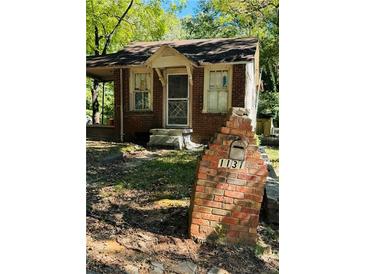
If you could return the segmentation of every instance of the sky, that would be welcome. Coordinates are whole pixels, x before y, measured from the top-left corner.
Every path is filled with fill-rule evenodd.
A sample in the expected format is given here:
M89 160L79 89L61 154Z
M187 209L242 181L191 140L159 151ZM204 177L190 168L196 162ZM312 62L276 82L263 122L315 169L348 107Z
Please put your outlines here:
M199 0L187 0L187 4L186 8L185 8L177 15L181 18L184 17L188 15L192 15L192 12L193 14L195 8L197 7L198 1Z
M184 16L192 15L194 11L195 7L196 9L198 5L198 0L187 0L187 2L186 6L182 11L177 14L179 18L186 17ZM166 9L168 8L171 1L167 1L162 3L163 7Z

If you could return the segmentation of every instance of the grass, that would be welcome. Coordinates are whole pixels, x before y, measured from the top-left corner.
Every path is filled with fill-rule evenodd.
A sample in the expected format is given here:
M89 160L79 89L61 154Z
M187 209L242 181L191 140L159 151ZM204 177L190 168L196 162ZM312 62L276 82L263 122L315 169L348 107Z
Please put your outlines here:
M162 199L155 202L153 203L156 205L162 207L184 207L189 206L189 200L182 200L166 199Z
M132 169L117 182L116 181L117 189L141 189L154 192L154 191L158 191L163 198L176 199L186 198L190 197L191 187L193 184L195 177L196 164L199 153L187 151L170 151L165 154L154 159L145 162L137 167Z
M196 174L197 161L202 152L167 150L146 151L143 147L128 143L89 142L88 153L88 179L92 185L88 190L88 202L87 207L92 214L90 218L92 222L88 229L94 238L106 235L119 235L114 225L103 225L107 220L117 224L123 222L139 229L131 229L124 235L129 239L140 239L139 233L143 231L175 237L186 237L188 204ZM244 265L257 265L259 260L264 260L270 262L275 262L275 269L277 266L278 256L272 258L267 253L268 248L266 243L271 246L276 253L278 248L278 235L270 229L264 229L261 233L264 243L255 248L256 258L253 253L249 253ZM171 260L176 259L175 253L169 250L176 250L172 240L167 247L169 251L158 254L153 259L157 261L161 258ZM227 227L223 225L215 226L215 234L211 234L215 241L223 243ZM196 255L202 258L202 262L206 263L211 257L209 250L197 248ZM114 246L112 241L110 248L104 248L104 254L98 251L100 255L109 256L111 251L118 252L119 245ZM121 159L104 161L105 159L122 154L120 152L126 153L126 162L121 161ZM222 257L230 257L238 250L234 249L223 249ZM271 153L279 158L278 149L268 147L266 152L270 153L270 159L273 160ZM238 264L234 267L238 269L242 265ZM222 259L218 264L225 263ZM100 220L93 218L100 216ZM239 258L234 260L239 262Z
M277 147L273 147L267 146L265 149L266 153L267 153L272 165L275 170L278 169L279 169L279 148Z
M129 143L125 143L127 144L124 144L119 148L121 152L125 153L129 153L138 151L142 151L146 149L145 148L141 146L135 144Z

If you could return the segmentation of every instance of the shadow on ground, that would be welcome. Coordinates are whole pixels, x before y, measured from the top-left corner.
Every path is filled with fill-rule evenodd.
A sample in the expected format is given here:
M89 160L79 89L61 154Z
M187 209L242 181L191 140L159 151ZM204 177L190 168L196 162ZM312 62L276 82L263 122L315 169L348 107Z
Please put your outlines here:
M206 273L213 267L221 268L231 273L276 273L278 269L278 261L274 259L265 259L257 254L256 250L251 248L235 246L224 246L195 242L187 237L189 203L191 188L194 182L196 165L199 152L194 153L159 150L155 151L133 150L132 145L124 145L115 143L94 142L88 143L87 158L87 270L97 273L150 273L154 270L158 273L162 273L159 267L163 266L164 273ZM272 239L272 231L265 234L267 242ZM265 226L262 230L268 232ZM120 157L122 151L124 156Z

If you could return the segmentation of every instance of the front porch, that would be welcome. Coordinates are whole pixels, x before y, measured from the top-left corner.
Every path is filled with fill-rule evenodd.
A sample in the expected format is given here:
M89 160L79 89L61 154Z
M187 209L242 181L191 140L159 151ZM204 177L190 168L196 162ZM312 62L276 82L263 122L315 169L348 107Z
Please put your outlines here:
M114 124L107 127L94 125L87 130L87 137L125 141L137 141L143 142L149 134L148 145L155 146L178 148L192 147L191 139L193 123L192 119L193 99L191 95L193 86L192 77L192 69L194 65L187 58L168 46L163 46L147 59L143 66L113 67L87 67L87 76L102 82L111 80L114 84Z
M86 137L91 140L121 141L120 124L120 115L117 110L120 109L120 102L118 102L119 87L114 74L114 70L109 68L109 69L103 68L105 69L97 69L87 70L87 74L86 107L87 122L86 129ZM93 95L97 99L98 111L94 120L95 121L91 121L91 117L93 116ZM95 89L94 82L95 80L97 83L97 88ZM96 90L91 94L91 89Z

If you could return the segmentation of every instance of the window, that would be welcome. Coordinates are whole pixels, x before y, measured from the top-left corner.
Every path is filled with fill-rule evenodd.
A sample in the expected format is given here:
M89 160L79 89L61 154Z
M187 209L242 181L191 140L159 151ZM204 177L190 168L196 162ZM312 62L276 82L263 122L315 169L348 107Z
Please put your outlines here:
M131 110L142 111L147 111L152 110L152 101L151 103L152 92L151 85L152 87L151 73L146 72L142 72L136 71L138 72L132 72L131 75L132 80L131 83L131 99L130 97L131 105Z
M230 68L227 66L214 68L215 67L205 68L204 83L205 81L204 96L204 107L203 112L218 113L223 113L227 112L230 105Z

